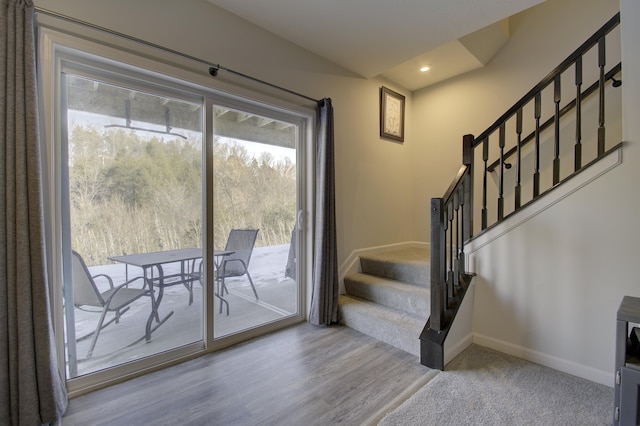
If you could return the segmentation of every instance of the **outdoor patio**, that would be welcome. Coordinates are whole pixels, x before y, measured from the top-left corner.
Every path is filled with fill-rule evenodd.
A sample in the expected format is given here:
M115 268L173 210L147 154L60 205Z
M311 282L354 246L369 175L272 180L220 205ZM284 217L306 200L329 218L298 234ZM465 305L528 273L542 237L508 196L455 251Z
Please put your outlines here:
M122 315L120 322L112 324L102 330L91 358L85 359L92 338L79 341L76 345L78 360L78 376L202 340L203 294L201 286L196 282L193 289L193 304L189 305L189 292L182 284L165 288L159 311L161 320L172 311L172 316L153 333L150 342L144 340L145 326L151 310L150 297L143 297L130 305L130 309ZM226 316L226 306L219 312L219 299L215 298L214 325L214 337L217 338L232 334L283 318L297 313L297 284L285 275L289 244L254 249L249 269L259 297L257 302L247 277L228 278L224 281L230 293L223 296L229 303L230 313ZM76 337L82 337L94 331L100 314L75 309ZM112 277L116 285L125 281L126 271L124 263L89 267L92 275L103 273ZM141 275L141 271L130 266L128 272L130 278ZM97 284L107 284L104 280ZM113 318L110 313L106 319ZM172 265L178 270L179 265Z

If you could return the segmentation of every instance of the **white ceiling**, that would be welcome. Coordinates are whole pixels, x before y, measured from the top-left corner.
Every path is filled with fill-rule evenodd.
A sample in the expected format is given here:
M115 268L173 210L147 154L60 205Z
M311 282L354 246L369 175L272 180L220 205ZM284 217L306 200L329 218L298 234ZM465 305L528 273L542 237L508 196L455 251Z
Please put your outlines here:
M211 3L292 42L365 78L382 76L411 91L475 68L485 65L508 39L509 33L507 18L545 0L206 0ZM417 68L428 64L432 69L426 73L420 73Z

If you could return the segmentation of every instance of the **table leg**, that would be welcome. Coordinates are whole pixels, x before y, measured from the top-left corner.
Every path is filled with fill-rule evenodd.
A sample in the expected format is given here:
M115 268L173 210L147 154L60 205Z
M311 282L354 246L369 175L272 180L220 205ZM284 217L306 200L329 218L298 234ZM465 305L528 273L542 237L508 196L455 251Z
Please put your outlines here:
M153 267L151 267L151 277L149 281L152 303L152 310L146 324L145 333L145 338L148 343L151 339L151 333L163 324L167 319L173 315L173 311L169 312L161 321L159 315L159 307L163 297L164 287L164 275L162 265L156 265L159 274L158 279L158 294L157 298L154 297L153 278ZM154 317L157 323L152 329L152 324ZM144 271L146 278L146 271Z
M190 269L187 263L187 272L184 271L184 264L181 265L181 272L182 276L183 284L187 289L189 293L189 305L193 305L193 289L194 281L199 280L202 284L202 267L200 266L198 274L195 272L196 266L196 259L191 260L191 265Z
M229 304L227 300L223 296L226 288L224 282L224 260L218 258L218 256L214 256L215 276L215 285L217 285L217 290L214 289L214 296L219 298L220 302L219 313L222 313L223 304L227 305L226 306L227 315L229 315Z
M219 300L220 298L220 313L222 313L222 306L223 302L227 307L227 317L229 314L229 302L223 297L221 292L224 287L224 277L218 279L216 279L218 286L218 291L215 291L214 294Z

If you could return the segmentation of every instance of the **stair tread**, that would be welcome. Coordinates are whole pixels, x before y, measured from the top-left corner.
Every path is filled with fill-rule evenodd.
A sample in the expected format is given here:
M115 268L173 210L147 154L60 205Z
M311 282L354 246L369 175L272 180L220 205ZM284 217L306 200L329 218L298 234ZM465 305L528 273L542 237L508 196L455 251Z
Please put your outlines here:
M353 296L406 312L411 314L420 315L429 311L430 305L430 290L425 287L393 280L383 278L376 276L363 273L356 273L345 277L344 282L347 295Z
M343 299L351 301L358 303L365 304L374 310L378 310L386 314L385 316L390 317L398 317L407 318L408 323L413 321L422 322L422 327L429 316L413 314L401 310L386 306L354 296L350 295L340 295L339 299Z
M430 275L429 250L424 248L419 248L412 247L408 248L394 249L379 253L362 255L360 258L361 271L368 274L422 286L428 286L430 281Z
M417 356L420 352L420 334L429 315L430 301L430 282L429 249L421 247L404 247L373 254L361 255L360 260L362 272L350 274L344 277L344 283L347 294L339 296L339 310L340 322L365 334Z
M430 252L428 248L416 248L413 247L409 248L403 248L390 250L379 253L361 255L361 259L369 259L373 260L397 263L422 265L429 266L430 256Z
M339 298L340 316L340 322L363 333L417 356L419 355L419 337L427 317L422 317L414 315L355 297L342 294Z
M429 287L420 285L414 283L398 280L388 278L363 272L357 272L345 276L344 280L351 280L361 282L370 285L392 287L401 291L409 291L419 293L429 293Z

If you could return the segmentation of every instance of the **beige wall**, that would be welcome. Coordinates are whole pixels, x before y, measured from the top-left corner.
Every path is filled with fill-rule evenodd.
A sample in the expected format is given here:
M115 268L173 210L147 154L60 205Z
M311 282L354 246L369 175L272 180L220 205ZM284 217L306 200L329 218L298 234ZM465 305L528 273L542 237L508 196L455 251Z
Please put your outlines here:
M415 155L416 145L413 141L411 116L407 116L405 145L381 140L378 136L378 106L380 81L363 79L296 46L237 18L203 0L160 0L146 1L112 0L108 1L84 0L35 0L36 6L107 28L204 59L307 95L316 98L331 97L335 112L335 144L336 154L338 253L340 264L355 249L415 239L412 226L414 218L411 197L414 192L413 188L410 159ZM221 71L218 78L244 86L250 85L247 80L239 79ZM388 87L407 95L407 111L412 109L410 94L391 84L383 83ZM282 92L269 91L272 96L286 96ZM263 86L253 86L261 91L268 90ZM290 101L301 102L296 97L289 97Z
M463 134L479 135L544 77L558 65L610 18L618 11L618 0L548 0L543 3L517 15L510 20L511 39L487 66L434 86L415 92L413 96L413 132L415 144L419 145L420 152L414 159L414 180L419 183L412 199L415 204L414 212L417 218L428 217L428 198L442 196L461 164L461 147ZM429 240L429 220L416 219L416 240Z
M580 1L546 1L560 4L559 11L548 17L545 4L512 19L512 40L486 68L412 94L383 80L361 78L294 45L237 18L203 0L154 0L151 8L147 2L78 0L35 0L36 6L107 28L213 62L317 98L332 97L335 113L335 122L338 249L339 264L343 262L354 250L408 241L429 241L428 203L430 198L442 194L460 166L460 147L463 134L480 132L604 22L600 10L614 10L617 0L596 1L588 8L583 8ZM378 137L378 89L383 84L407 96L406 136L404 145L382 140ZM248 82L221 72L218 79L249 87ZM569 37L559 37L556 31L539 30L539 21L550 28L567 28ZM579 19L569 18L572 5L579 11ZM285 96L271 90L270 95ZM269 90L259 86L253 86L259 90ZM543 49L552 46L550 53Z

